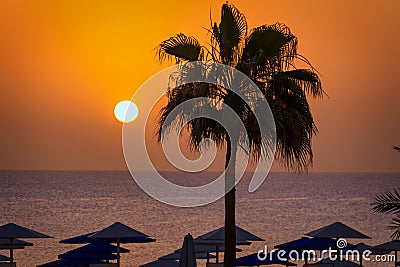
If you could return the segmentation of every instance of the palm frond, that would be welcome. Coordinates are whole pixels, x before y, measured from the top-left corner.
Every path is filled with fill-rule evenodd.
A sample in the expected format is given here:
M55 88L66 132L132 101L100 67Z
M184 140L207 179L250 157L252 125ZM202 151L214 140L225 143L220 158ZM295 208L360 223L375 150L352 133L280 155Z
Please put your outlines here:
M182 33L180 33L164 41L158 46L157 50L157 54L158 58L161 62L167 59L175 58L179 62L180 60L191 61L200 60L202 56L202 48L200 44L197 39L193 37L189 37Z
M244 40L247 34L247 22L245 17L237 8L232 5L227 4L223 4L222 8L221 17L221 21L218 27L214 26L214 31L213 29L215 39L217 40L220 46L220 51L223 58L223 63L229 63L233 60L234 54L235 49L237 49L242 41Z
M262 69L269 65L273 64L275 66L286 67L290 61L294 58L297 53L297 38L293 35L288 27L283 24L278 23L271 25L263 25L252 30L250 35L246 41L241 61L245 64L250 64Z
M166 105L160 110L159 115L158 130L157 128L158 141L160 141L172 131L180 129L186 122L186 127L189 133L189 144L191 149L198 149L204 139L212 139L218 146L222 146L225 140L226 134L224 129L217 121L203 117L192 119L193 114L198 114L202 113L206 114L210 114L210 110L215 110L212 105L216 102L214 100L219 98L219 90L215 85L206 83L190 83L175 87L167 93L168 101ZM200 103L202 105L194 105L184 109L176 108L181 104L185 102L200 97L204 97L209 99L209 101Z
M314 97L323 97L324 93L322 89L322 85L320 80L317 74L314 72L310 70L306 69L297 69L293 70L287 71L281 73L281 75L284 75L291 79L293 79L305 92Z
M231 46L238 46L241 41L246 37L247 33L247 22L245 17L237 8L232 5L224 4L222 7L221 21L219 27L220 35L220 39L221 43L230 45Z
M274 117L276 126L277 144L277 152L276 157L287 169L299 172L307 171L312 166L313 156L311 144L313 136L317 133L317 128L315 125L309 104L308 104L306 95L300 84L296 83L296 81L278 72L268 83L268 87L265 91L267 99Z
M375 197L375 201L371 204L373 206L372 210L376 212L385 213L400 213L400 191L395 189L394 188L393 192L389 191L382 194L380 194Z
M395 240L399 240L400 238L400 215L397 215L396 217L392 219L392 224L389 226L388 227L389 229L394 230L394 231L391 236L392 239Z
M312 135L309 134L305 129L306 122L302 119L300 114L294 110L288 110L284 112L283 119L276 123L277 127L277 150L276 157L279 162L289 170L292 170L298 172L306 172L313 165L313 154L311 144Z

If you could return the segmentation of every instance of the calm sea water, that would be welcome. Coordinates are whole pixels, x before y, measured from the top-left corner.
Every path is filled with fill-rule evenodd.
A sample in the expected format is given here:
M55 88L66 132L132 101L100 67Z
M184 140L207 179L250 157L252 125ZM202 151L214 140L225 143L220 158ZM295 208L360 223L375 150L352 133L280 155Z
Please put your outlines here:
M77 246L72 245L58 244L59 240L85 233L99 230L117 221L122 222L157 239L155 243L143 244L123 244L133 252L122 255L122 266L137 266L151 261L180 247L185 234L189 232L195 237L223 225L223 200L198 208L180 208L168 206L157 201L148 196L136 185L127 172L63 172L1 171L0 176L1 185L0 204L0 224L14 222L55 237L54 239L31 240L35 245L15 252L15 259L19 267L30 267L57 259L57 255ZM272 173L259 190L252 194L247 192L249 178L243 178L238 187L237 214L237 224L267 240L244 248L240 255L256 252L267 244L271 246L301 237L307 232L336 221L341 221L372 237L367 244L377 244L388 240L391 232L385 228L390 222L390 215L374 214L369 207L376 194L400 186L400 174L337 174L325 173L302 175L279 173ZM190 180L187 174L177 173L167 173L170 179L180 183L209 180L212 175L204 173ZM392 263L378 266L394 266ZM0 253L8 255L7 250Z

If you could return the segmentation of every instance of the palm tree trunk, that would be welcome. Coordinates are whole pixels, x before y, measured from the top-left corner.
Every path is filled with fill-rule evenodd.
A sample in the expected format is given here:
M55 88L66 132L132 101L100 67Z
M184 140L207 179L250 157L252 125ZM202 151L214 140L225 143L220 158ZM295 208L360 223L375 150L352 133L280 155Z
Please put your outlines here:
M236 226L235 219L235 190L235 164L236 158L237 142L232 142L232 146L230 140L227 140L227 146L225 168L225 187L227 192L225 196L225 244L224 263L224 267L236 267L236 234L235 230ZM232 154L232 162L229 164L230 159Z

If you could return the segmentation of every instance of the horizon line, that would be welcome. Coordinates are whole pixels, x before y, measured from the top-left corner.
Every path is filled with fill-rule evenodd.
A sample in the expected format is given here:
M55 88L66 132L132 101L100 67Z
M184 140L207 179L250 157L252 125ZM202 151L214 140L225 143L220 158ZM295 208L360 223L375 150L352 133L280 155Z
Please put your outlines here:
M0 172L126 172L130 173L128 169L124 170L120 169L89 169L0 169ZM356 171L358 170L350 171L315 171L301 172L301 173L289 171L281 170L283 171L271 171L268 173L283 173L297 175L301 175L314 174L321 173L321 174L325 173L360 174L400 174L400 171ZM160 170L157 172L170 172L185 173L184 171L174 170ZM209 171L201 171L204 172L208 172L213 173L222 172L218 170L211 170ZM139 171L140 172L150 172L152 171L146 170ZM245 173L250 173L253 171L245 171ZM201 173L202 172L197 172L193 174Z

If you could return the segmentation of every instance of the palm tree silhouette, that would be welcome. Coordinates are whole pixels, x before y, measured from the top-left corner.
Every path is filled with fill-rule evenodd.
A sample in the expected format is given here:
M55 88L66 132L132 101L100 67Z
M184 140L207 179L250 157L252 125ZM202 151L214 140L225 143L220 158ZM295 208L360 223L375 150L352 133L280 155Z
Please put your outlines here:
M392 224L388 226L389 229L393 229L394 231L391 236L392 239L400 239L400 189L398 190L394 189L393 192L389 191L382 194L380 194L375 197L375 201L370 205L374 206L372 208L373 211L381 213L392 213L396 216L392 220ZM400 151L400 146L393 146L394 150Z
M157 48L157 57L161 61L173 59L177 63L183 63L193 61L205 61L222 63L241 71L249 77L259 87L270 106L275 120L277 140L277 148L275 158L289 170L299 172L305 172L311 167L313 158L311 142L317 131L306 95L316 98L322 98L324 94L319 77L309 61L297 52L297 37L293 35L288 27L280 23L259 26L248 32L246 17L234 6L227 3L222 5L221 19L219 23L213 23L208 31L210 35L209 47L202 46L196 38L180 33L162 42ZM159 142L163 137L162 125L166 122L167 116L180 104L190 99L198 97L206 97L215 99L228 105L235 111L243 122L249 135L250 153L255 161L263 159L263 147L268 144L263 143L257 121L248 105L234 93L218 86L202 83L193 83L188 85L179 86L167 91L168 103L160 112L159 129ZM189 140L191 148L198 149L203 138L212 138L217 145L226 149L226 169L228 166L230 156L235 154L241 144L241 140L237 138L233 140L217 122L206 118L197 118L188 122ZM236 242L235 231L235 204L236 200L234 184L235 178L235 166L234 161L230 168L226 170L225 179L226 188L232 188L225 196L225 249L224 260L225 266L234 267L236 262L235 246ZM295 64L300 62L306 68L296 68ZM182 114L178 114L176 119L181 119ZM181 72L182 77L188 73Z
M400 239L400 189L394 189L393 192L389 191L382 194L377 195L375 198L375 202L372 203L373 207L372 210L376 212L383 213L391 213L396 216L392 219L392 224L387 228L395 230L390 237L393 239Z

